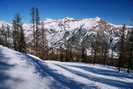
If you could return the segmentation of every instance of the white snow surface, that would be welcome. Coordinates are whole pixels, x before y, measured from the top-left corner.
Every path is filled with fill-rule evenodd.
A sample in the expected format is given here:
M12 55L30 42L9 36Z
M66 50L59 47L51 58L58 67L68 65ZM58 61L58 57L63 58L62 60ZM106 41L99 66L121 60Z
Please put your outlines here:
M37 57L33 56L28 54L28 55L17 52L2 46L0 46L0 89L133 89L133 75L131 74L123 73L119 73L115 67L110 66L106 66L95 64L96 65L90 64L79 63L69 62L49 61L43 61Z

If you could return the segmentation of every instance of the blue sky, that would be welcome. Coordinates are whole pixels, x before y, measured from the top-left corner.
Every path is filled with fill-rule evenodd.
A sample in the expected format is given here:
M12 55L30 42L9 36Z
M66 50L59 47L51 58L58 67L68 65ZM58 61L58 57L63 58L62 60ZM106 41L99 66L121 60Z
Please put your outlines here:
M19 12L21 15L23 19L23 23L29 23L31 18L30 17L30 9L33 7L38 7L40 11L40 15L42 19L48 18L52 18L56 19L65 17L82 18L93 18L97 16L98 16L114 24L129 24L133 23L131 20L133 17L133 0L0 0L0 20L8 21L10 22L13 18L14 15Z

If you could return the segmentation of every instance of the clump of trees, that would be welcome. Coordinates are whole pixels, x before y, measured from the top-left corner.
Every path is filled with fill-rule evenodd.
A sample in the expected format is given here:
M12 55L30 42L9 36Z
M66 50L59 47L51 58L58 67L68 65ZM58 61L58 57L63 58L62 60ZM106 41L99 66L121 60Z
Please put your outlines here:
M32 49L31 53L43 59L46 58L44 59L48 58L48 42L46 36L47 29L44 28L44 22L42 21L40 21L39 11L38 8L32 8L31 10L32 24L32 30L33 38L31 42L32 45L30 49Z
M0 44L11 48L12 47L11 43L12 43L10 38L12 37L12 32L9 25L3 25L2 23L2 27L0 29Z
M23 26L21 20L21 18L19 14L16 14L16 15L13 20L12 22L12 29L10 28L11 26L10 27L7 23L6 26L4 23L0 29L0 44L10 48L16 49L14 50L19 51L23 53L26 53L26 44L24 31Z

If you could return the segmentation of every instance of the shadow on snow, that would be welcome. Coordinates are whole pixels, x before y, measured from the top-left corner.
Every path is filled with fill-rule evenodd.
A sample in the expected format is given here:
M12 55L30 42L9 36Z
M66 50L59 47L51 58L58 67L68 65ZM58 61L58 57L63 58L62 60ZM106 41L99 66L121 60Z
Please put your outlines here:
M87 74L81 72L71 69L68 68L58 64L54 64L56 65L62 68L63 68L68 71L75 74L83 77L88 79L92 81L98 82L109 85L116 87L118 87L126 89L133 89L133 83L129 83L116 80L114 80L103 78L91 76ZM87 71L92 72L96 74L106 75L106 72L110 73L108 72L110 71L98 69L86 67L85 66L79 67L81 66L75 66L81 69L83 69ZM99 73L99 70L101 72L102 70L102 73ZM119 75L117 72L117 77ZM112 73L112 71L109 72Z
M39 60L36 59L29 56L29 60L30 58L31 60L34 64L36 68L37 71L38 69L37 73L38 71L41 75L42 76L44 77L48 75L50 76L60 83L66 87L69 87L71 89L100 89L96 86L92 86L94 85L90 86L86 85L75 81L62 75L63 74L59 74L55 72L53 72L55 71L51 69L47 66L48 65L44 63L46 62L43 63ZM62 89L60 85L59 87L55 82L51 83L54 84L50 86L53 87L51 86L55 87L57 87L53 89Z
M8 85L7 82L9 80L16 81L20 81L20 80L16 78L12 78L9 74L6 74L8 73L4 71L7 70L5 71L11 70L9 69L15 66L15 65L8 64L7 61L11 58L4 56L3 52L2 54L2 49L0 47L0 89L10 89L9 83Z

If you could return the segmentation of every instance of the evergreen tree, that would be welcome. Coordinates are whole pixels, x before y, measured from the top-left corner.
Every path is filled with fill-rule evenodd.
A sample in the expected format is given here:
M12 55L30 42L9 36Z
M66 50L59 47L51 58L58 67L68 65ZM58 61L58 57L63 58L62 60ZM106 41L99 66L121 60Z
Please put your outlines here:
M26 53L26 48L27 46L25 40L24 30L22 26L20 26L20 36L19 41L20 39L19 51L25 53Z
M31 11L32 20L32 24L33 32L32 30L33 36L33 41L32 45L33 51L36 51L32 53L36 55L37 53L35 52L37 51L36 47L35 43L36 45L36 15L35 8L32 8Z
M93 51L93 55L92 53L93 57L93 64L97 63L96 62L96 60L98 52L98 33L97 33L93 42L91 42L91 47Z
M7 43L6 38L6 30L5 25L2 24L2 26L0 30L0 40L1 40L0 44L6 46L6 41Z
M24 32L22 24L20 15L18 14L17 14L14 19L13 22L13 41L14 49L21 52L26 53L26 44L25 39Z
M129 31L129 34L128 44L129 48L128 46L129 55L128 58L129 56L128 61L128 68L127 72L129 72L129 70L133 68L133 28L130 33Z
M81 56L82 60L81 61L85 62L87 60L86 57L86 50L84 46L82 46L81 51Z
M125 33L125 26L124 24L121 30L120 44L118 45L120 45L119 50L120 48L119 52L120 50L119 54L118 65L117 64L118 67L119 72L120 70L123 65L123 61L125 56L124 57L125 53L124 55L125 50L124 52L124 47Z
M40 20L38 8L32 8L31 10L32 20L33 34L33 46L34 50L33 48L34 52L33 53L37 56L39 56L40 53L39 40L41 34L39 26L40 24Z
M46 58L47 60L48 56L48 50L49 52L48 47L48 43L46 35L47 31L48 30L44 28L44 22L41 22L41 27L40 32L41 32L39 41L40 43L39 47L40 45L40 49L41 53L40 51L41 55L40 53L41 58L44 58L42 59Z
M6 46L10 48L12 47L12 41L9 39L12 38L12 34L11 36L12 32L9 25L7 25L6 28L6 32L7 40L6 38L7 42L7 45Z

